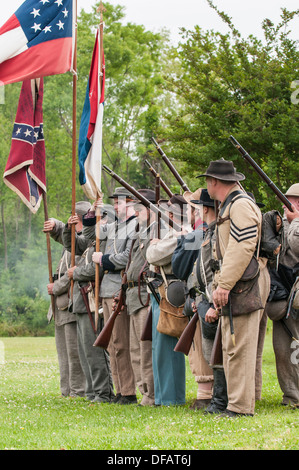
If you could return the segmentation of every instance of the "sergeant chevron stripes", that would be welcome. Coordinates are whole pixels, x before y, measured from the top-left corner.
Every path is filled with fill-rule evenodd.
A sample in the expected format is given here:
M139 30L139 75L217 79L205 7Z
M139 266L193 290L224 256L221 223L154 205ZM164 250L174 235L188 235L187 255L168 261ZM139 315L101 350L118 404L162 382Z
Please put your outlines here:
M230 235L239 243L246 240L251 238L255 238L257 235L258 230L257 225L255 225L241 229L236 226L232 220L231 219L230 231Z

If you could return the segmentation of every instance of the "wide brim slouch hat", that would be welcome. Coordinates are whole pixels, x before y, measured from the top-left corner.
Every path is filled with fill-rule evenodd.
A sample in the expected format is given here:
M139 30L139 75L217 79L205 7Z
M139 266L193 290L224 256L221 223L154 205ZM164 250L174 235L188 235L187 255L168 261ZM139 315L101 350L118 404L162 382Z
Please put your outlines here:
M233 182L245 180L245 175L241 173L236 171L232 161L229 161L222 159L214 161L211 161L208 168L205 173L197 176L197 178L202 177L212 177L224 181L229 181Z
M294 183L296 184L291 185L285 194L286 198L288 196L299 197L299 183Z
M155 191L145 188L147 189L140 189L136 191L139 193L151 203L154 204L156 203L156 196ZM134 197L134 205L143 204L135 195Z
M112 195L108 197L111 198L109 199L121 197L125 197L129 199L135 199L134 195L128 190L126 188L122 187L116 187Z
M115 188L114 192L110 197L109 195L109 199L115 199L119 198L126 199L127 206L130 206L134 204L135 198L135 197L130 191L123 187L119 187Z
M208 192L207 189L202 189L200 195L199 199L191 199L191 203L195 204L194 205L194 207L199 207L197 206L202 205L208 207L214 207L215 205L215 201L210 197Z
M182 194L184 198L189 205L195 208L198 208L198 204L197 201L199 201L201 195L202 189L200 188L195 191L196 192L186 191Z
M163 199L159 200L158 204L160 209L165 212L171 213L178 216L186 215L186 205L187 207L186 201L183 196L182 196L178 194L174 194L169 200L165 200Z
M77 215L82 216L86 214L90 209L91 207L91 203L87 201L77 201L75 205L75 212Z

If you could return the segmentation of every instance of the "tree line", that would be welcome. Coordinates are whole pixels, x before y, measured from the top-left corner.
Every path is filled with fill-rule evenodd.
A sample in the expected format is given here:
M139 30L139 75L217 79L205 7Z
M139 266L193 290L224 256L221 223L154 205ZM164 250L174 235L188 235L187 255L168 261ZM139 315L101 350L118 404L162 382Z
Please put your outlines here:
M292 20L299 12L282 9L279 23L275 25L269 18L261 24L265 39L261 40L252 35L244 39L225 12L218 11L212 1L208 0L210 7L215 9L227 26L227 34L202 29L197 26L192 30L181 29L181 42L176 46L171 45L168 32L153 33L141 25L125 22L124 8L104 2L105 10L104 48L105 52L106 82L103 139L103 162L136 188L153 187L154 181L145 164L145 159L150 161L174 193L182 191L151 143L151 136L155 137L192 190L198 187L196 176L206 169L210 160L222 158L233 160L238 170L246 174L245 189L253 192L257 200L266 204L265 210L281 207L273 194L242 159L227 139L232 133L282 191L297 180L299 104L293 98L295 81L299 79L299 59L297 43L290 38ZM34 216L0 179L1 236L0 241L1 264L0 285L0 334L53 334L53 328L48 326L46 316L49 303L46 287L48 280L46 241L42 229L44 217L42 206ZM44 77L44 129L46 149L47 198L49 215L66 222L70 214L72 195L71 181L72 125L72 74ZM95 36L95 30L100 20L96 3L91 14L81 10L78 19L78 60L77 127L79 130ZM5 104L1 105L0 122L0 161L3 174L10 149L12 130L17 108L21 83L5 86ZM116 182L103 172L102 187L107 203ZM61 253L61 247L51 243L54 273ZM77 200L86 199L78 183L76 189Z

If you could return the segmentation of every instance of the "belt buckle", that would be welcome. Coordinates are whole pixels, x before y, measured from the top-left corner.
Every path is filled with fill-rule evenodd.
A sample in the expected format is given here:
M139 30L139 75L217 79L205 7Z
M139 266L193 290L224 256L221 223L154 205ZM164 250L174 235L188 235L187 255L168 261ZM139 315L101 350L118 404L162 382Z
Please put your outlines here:
M133 288L134 286L134 281L130 280L128 282L127 280L128 288Z

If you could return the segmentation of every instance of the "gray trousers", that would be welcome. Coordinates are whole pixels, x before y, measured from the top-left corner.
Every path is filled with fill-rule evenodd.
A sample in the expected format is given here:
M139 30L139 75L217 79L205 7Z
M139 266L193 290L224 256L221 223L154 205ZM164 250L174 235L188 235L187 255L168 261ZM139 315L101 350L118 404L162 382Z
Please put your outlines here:
M76 313L77 321L78 345L81 365L86 379L85 392L86 397L90 399L96 398L104 402L109 402L114 397L109 355L106 350L99 347L94 347L93 345L100 331L100 321L97 333L94 333L88 314L81 313Z
M299 405L299 345L288 335L280 321L273 321L273 347L275 355L276 363L277 376L280 387L283 393L283 397L282 404ZM299 320L294 320L290 315L289 318L285 321L289 329L293 334L295 338L299 339Z
M111 368L114 386L117 394L121 394L123 396L136 395L136 387L134 374L131 361L130 350L130 319L126 312L126 308L116 318L111 337L108 349L111 360ZM102 298L102 305L105 325L112 313L113 298Z
M131 361L134 373L136 384L143 397L140 405L154 405L154 383L152 363L152 341L141 341L141 337L148 312L148 307L142 308L136 313L129 316L130 320L130 351Z
M55 338L60 374L60 388L62 396L84 396L84 389L85 377L81 365L78 352L77 333L77 323L75 321L59 326L55 325Z

